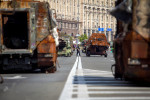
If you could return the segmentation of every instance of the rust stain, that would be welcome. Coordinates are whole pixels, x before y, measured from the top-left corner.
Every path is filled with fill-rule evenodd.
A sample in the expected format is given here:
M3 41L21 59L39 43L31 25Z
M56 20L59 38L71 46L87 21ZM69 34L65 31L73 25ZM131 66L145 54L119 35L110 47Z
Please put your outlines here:
M108 44L105 34L99 33L92 33L92 34L89 39L88 42L88 43L92 45L103 46L109 46L109 42Z

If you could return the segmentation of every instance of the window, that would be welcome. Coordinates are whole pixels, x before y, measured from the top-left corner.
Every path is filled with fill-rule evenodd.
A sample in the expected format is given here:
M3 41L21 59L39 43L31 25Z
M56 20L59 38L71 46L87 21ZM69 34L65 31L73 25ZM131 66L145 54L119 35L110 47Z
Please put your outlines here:
M86 34L86 30L84 28L84 34Z
M97 0L97 5L99 2L99 0Z
M66 28L66 23L64 23L64 28Z
M113 22L113 17L111 17L111 22Z
M76 29L78 26L76 23L75 25Z
M107 17L107 23L108 21L108 15Z
M103 1L102 2L102 6L104 6Z
M111 24L111 28L113 28L113 24Z

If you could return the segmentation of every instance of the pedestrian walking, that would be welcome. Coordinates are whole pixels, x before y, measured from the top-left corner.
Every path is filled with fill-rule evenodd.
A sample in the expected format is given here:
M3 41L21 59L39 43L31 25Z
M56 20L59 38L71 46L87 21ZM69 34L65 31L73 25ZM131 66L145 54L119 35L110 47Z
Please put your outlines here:
M80 56L80 48L81 47L77 46L77 52L76 56Z

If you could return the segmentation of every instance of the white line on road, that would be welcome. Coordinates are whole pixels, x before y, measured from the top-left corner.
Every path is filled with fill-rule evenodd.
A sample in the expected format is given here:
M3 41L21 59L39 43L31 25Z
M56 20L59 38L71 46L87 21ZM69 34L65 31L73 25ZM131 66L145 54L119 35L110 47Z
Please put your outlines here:
M93 98L87 98L77 99L80 100L150 100L150 97L97 97ZM75 99L70 99L73 100L77 100Z
M78 61L78 58L76 58L76 60L70 73L68 77L64 88L60 96L59 100L67 100L67 99L72 97L70 97L72 93L73 92L68 90L71 89L72 89L72 81L75 74Z
M67 81L61 95L60 96L59 100L71 100L72 98L73 86L74 86L73 83L74 77L77 72L80 76L83 76L82 66L81 62L81 58L79 57L77 57L74 65L67 79ZM78 93L79 94L78 97L80 98L81 96L81 98L85 97L88 98L88 94L87 93L86 94L87 90L86 86L82 86L82 90L80 91L79 89ZM80 81L83 81L84 84L84 78L80 78ZM83 92L84 90L84 96L83 94L81 95L80 96L81 92ZM81 85L77 85L80 86L77 88L80 88ZM72 91L70 91L71 89Z
M8 77L4 77L4 79L23 79L28 77L23 77L20 75L16 75L18 76Z
M108 94L112 95L115 94L119 95L124 94L125 95L126 93L126 95L130 94L134 95L133 94L139 95L143 95L150 94L150 92L148 91L89 91L86 93L90 94L97 94L101 95ZM80 91L80 95L84 95L85 93L83 90L81 93ZM76 94L79 92L74 92Z
M83 69L82 67L81 58L79 57L78 56L71 71L68 77L64 88L60 96L59 100L142 100L150 100L150 88L146 87L137 87L137 85L131 82L126 81L114 80L113 76L108 74L111 74L111 72L107 71L103 71L88 69ZM115 97L113 96L118 95ZM110 75L109 76L109 77L106 76ZM143 97L146 96L148 97Z
M121 89L125 90L124 89L136 90L140 89L145 90L150 90L150 88L146 87L106 87L102 86L104 87L88 87L88 89L100 89L111 90L109 89L113 90L111 89L115 90L119 89L123 90Z

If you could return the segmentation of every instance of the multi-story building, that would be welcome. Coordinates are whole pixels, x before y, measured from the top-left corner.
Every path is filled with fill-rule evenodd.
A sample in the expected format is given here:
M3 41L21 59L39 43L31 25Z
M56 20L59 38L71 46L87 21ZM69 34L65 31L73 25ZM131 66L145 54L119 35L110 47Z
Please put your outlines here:
M116 21L114 17L113 17L109 14L109 10L113 8L115 5L115 0L83 0L82 5L81 3L82 7L82 10L83 8L82 13L83 13L81 19L83 23L82 31L83 33L88 35L89 36L93 33L105 33L108 40L109 41L113 40L113 38L115 34L116 28L115 30L116 26Z
M51 8L56 10L57 16L58 27L60 30L60 31L70 35L74 36L78 34L87 34L87 36L89 36L93 33L105 33L109 41L113 40L116 30L116 22L115 18L111 16L108 12L111 9L115 6L115 1L117 0L39 0L42 1L48 1L51 7Z

